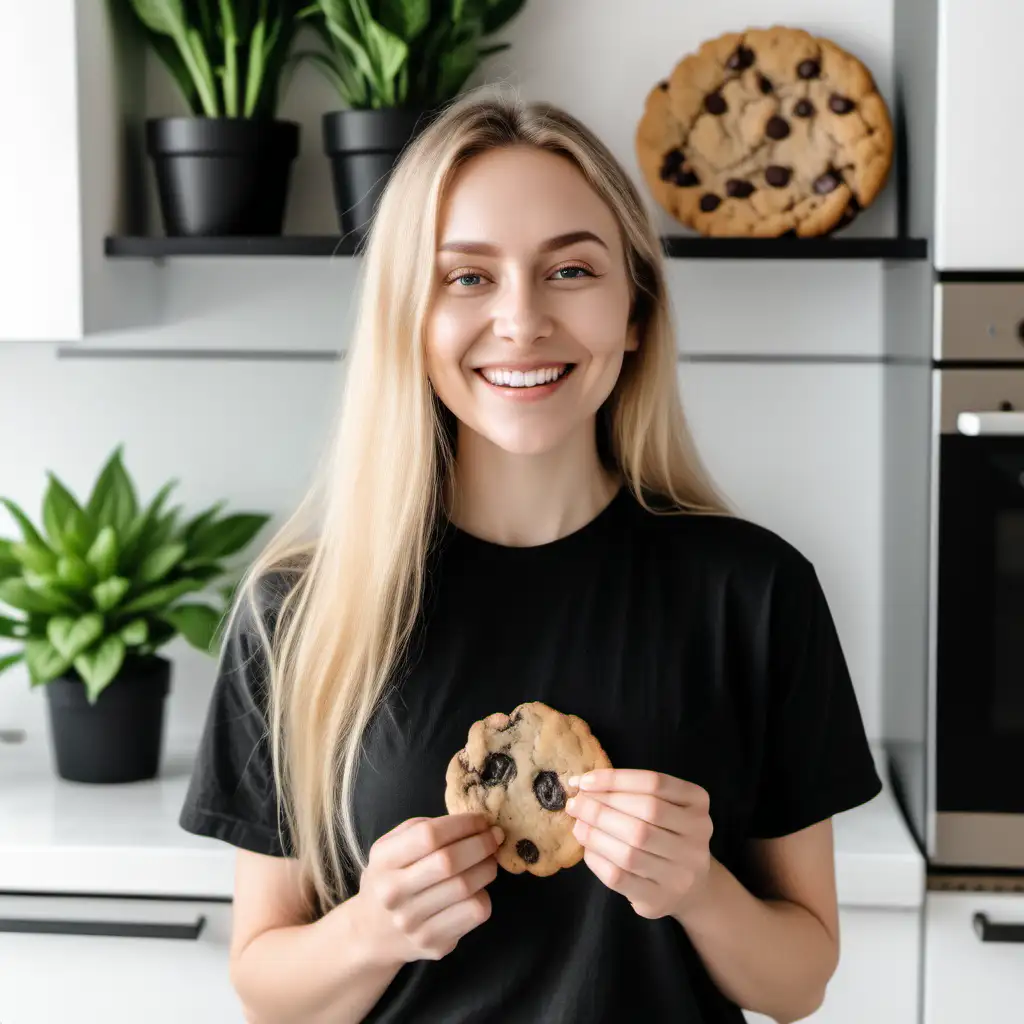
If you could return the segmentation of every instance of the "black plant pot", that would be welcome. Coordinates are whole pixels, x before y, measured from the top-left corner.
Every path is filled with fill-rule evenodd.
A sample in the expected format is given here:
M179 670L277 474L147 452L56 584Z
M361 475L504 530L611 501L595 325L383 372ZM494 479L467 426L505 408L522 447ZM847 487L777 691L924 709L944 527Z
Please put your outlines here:
M153 778L158 774L162 747L165 698L170 688L171 665L158 655L147 658L128 659L118 676L100 694L94 706L88 703L83 682L75 673L56 679L46 685L56 770L60 777L73 781L89 783L124 783Z
M150 119L146 123L146 149L153 162L165 231L168 236L256 236L281 235L291 168L299 147L299 125L294 122L270 119L175 117Z
M432 112L398 109L348 110L328 112L322 118L324 152L331 159L334 201L341 234L364 233L371 224L376 204L387 183L392 169L404 149L433 118Z

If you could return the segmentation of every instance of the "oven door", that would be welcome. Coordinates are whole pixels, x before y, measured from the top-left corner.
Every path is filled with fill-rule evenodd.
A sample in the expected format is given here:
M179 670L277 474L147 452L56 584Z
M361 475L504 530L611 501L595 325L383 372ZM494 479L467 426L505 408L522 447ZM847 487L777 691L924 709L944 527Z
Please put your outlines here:
M937 581L935 652L935 863L962 866L1024 868L1024 413L1013 411L1013 403L1004 398L995 408L961 408L955 411L956 430L939 434ZM1024 392L1024 370L944 371L942 376L988 378L994 387ZM947 424L952 411L945 400Z

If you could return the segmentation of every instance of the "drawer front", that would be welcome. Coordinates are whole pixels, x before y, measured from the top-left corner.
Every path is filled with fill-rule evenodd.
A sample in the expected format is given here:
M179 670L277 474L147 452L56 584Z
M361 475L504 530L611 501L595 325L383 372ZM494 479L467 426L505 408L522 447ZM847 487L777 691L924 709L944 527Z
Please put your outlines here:
M1019 1014L1024 1003L1024 893L1009 894L929 892L926 899L924 1014L925 1024L1002 1024Z
M244 1015L228 978L231 904L159 900L30 896L0 896L0 1022L15 1024L55 1024L59 1021L75 1021L81 1024L182 1024L244 1024Z

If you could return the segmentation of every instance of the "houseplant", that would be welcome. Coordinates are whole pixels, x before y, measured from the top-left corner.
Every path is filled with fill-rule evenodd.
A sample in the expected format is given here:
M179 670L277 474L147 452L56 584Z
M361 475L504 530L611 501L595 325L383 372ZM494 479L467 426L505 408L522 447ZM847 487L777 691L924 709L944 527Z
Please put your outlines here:
M302 52L301 57L314 63L330 80L347 109L325 113L322 122L324 148L331 161L336 211L342 233L361 232L368 226L391 169L405 146L447 102L455 97L484 58L508 48L508 43L487 43L488 39L522 9L526 0L316 0L317 13L309 20L324 45L324 52Z
M164 699L170 686L170 663L156 652L179 634L197 649L212 654L236 584L227 580L226 558L242 550L269 519L265 514L222 515L223 501L182 522L182 506L164 509L177 480L169 481L144 508L140 506L119 445L105 464L86 503L81 504L51 472L42 504L42 526L38 529L13 500L0 498L20 529L20 540L0 539L0 634L21 647L0 660L0 672L24 660L33 686L46 684L57 773L66 779L87 782L124 782L153 777L158 771L162 739ZM215 602L182 599L209 588L216 590Z
M192 116L151 118L146 121L146 147L154 166L164 227L168 235L268 235L281 234L291 168L299 146L299 124L276 118L278 101L294 38L305 14L300 0L119 0L129 4L151 47L174 77Z

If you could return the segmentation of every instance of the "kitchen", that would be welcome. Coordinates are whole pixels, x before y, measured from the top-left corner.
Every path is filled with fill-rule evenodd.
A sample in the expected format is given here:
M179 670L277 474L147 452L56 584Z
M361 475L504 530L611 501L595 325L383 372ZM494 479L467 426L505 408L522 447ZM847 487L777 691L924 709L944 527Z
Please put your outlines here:
M927 257L829 260L680 258L667 261L679 322L680 384L697 441L721 486L744 511L801 546L818 567L833 607L869 734L896 768L882 797L836 821L838 886L843 917L844 959L817 1020L951 1021L1013 1019L1024 996L1021 944L999 941L1024 921L1020 819L1020 736L985 725L997 706L1013 722L1009 683L1002 706L984 696L985 621L973 623L1014 569L1009 553L983 574L981 552L956 565L958 544L940 541L932 488L962 413L968 430L1011 432L1022 395L1004 380L1019 351L1020 200L1011 180L1016 142L1001 123L1021 17L994 0L979 5L871 0L855 10L795 0L773 9L772 21L805 25L862 53L904 125L905 197L896 179L843 237L927 240ZM0 323L0 423L13 442L2 461L0 491L35 509L45 467L83 491L105 454L121 439L145 494L180 472L183 496L196 510L226 495L235 507L283 511L303 487L336 395L335 369L359 266L349 257L137 259L103 255L129 194L116 187L115 110L137 115L115 81L103 21L81 4L56 18L45 50L29 51L38 28L16 21L14 57L0 74L23 139L41 138L0 173L5 293ZM224 975L232 865L230 850L175 829L190 756L212 682L211 662L182 645L172 648L175 668L163 776L120 793L56 783L47 764L45 702L14 669L0 686L0 725L27 738L0 748L0 917L140 923L178 938L0 935L0 1020L119 1017L238 1018ZM742 0L698 11L650 1L631 7L635 23L623 29L614 0L591 3L582 33L577 12L537 0L505 31L512 50L494 61L494 70L579 113L627 160L643 96L657 76L703 39L766 17ZM929 573L950 572L955 585L938 599L966 650L949 654L950 667L973 657L973 690L949 697L953 722L973 722L934 749L932 722L937 621ZM286 235L330 233L330 181L316 145L307 143L297 161ZM317 116L331 101L313 75L297 77L283 109L315 140ZM980 363L995 363L999 382L946 411L947 373L989 373ZM966 469L967 523L981 537L1013 499L980 507L979 469ZM953 822L953 848L945 844L947 812L992 814L998 839L978 850L971 821ZM175 109L167 78L149 62L147 113ZM943 685L938 677L938 721L949 729ZM64 948L58 980L44 967ZM149 173L137 154L134 180Z

